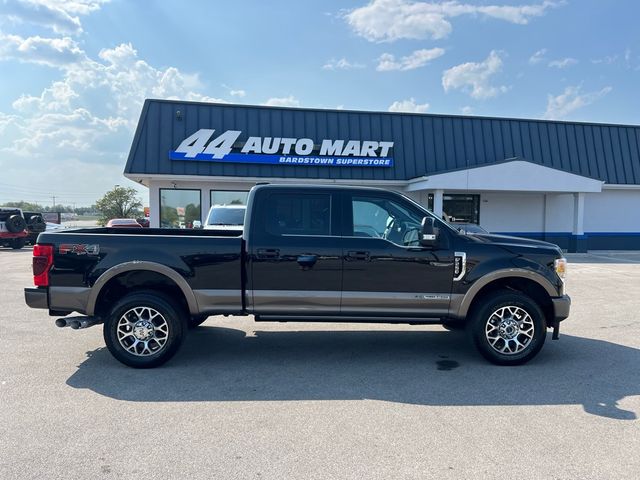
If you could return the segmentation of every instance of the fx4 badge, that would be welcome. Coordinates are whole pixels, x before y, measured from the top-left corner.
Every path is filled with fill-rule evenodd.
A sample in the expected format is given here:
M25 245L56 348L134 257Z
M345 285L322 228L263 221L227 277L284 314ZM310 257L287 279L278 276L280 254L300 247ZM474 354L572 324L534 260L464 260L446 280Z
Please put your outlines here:
M65 254L88 255L98 255L100 250L98 244L60 244L58 248L60 254Z

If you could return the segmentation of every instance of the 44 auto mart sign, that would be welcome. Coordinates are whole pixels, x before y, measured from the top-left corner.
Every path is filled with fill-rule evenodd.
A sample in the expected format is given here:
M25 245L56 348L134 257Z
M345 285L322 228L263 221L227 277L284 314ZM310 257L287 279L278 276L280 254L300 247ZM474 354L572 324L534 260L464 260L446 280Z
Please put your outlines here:
M243 132L229 129L213 139L214 129L200 129L182 141L178 147L169 154L170 160L290 165L353 167L393 167L393 158L388 155L393 147L393 142L383 141L337 140L323 139L318 146L310 138L264 137L250 137L242 144L237 147L236 143ZM236 145L236 152L232 151Z

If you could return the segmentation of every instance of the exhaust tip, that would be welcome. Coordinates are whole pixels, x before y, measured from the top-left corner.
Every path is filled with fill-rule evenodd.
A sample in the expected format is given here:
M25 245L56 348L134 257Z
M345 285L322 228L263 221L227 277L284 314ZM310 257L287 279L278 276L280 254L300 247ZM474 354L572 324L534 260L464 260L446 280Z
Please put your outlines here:
M69 322L69 326L73 329L79 329L81 326L80 322L76 320Z
M55 325L60 328L63 328L67 326L67 323L65 319L61 318L55 321Z

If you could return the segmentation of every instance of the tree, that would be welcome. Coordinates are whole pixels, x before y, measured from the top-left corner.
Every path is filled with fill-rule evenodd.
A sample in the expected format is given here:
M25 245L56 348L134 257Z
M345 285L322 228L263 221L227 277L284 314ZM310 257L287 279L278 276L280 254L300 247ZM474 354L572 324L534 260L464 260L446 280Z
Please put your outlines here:
M25 211L33 211L40 212L44 210L44 209L41 205L24 201L20 201L16 202L7 202L0 206L6 207L19 208Z
M134 188L117 186L114 189L108 192L100 199L96 203L96 208L100 213L99 224L104 226L110 219L117 218L134 218L142 213L139 211L143 204L137 196L137 192Z

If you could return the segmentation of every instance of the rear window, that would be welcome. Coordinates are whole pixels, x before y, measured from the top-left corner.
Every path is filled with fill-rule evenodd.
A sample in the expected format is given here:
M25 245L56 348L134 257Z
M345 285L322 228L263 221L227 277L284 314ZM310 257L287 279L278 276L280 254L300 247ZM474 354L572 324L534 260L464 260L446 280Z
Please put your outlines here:
M210 212L207 222L208 225L244 225L245 209L243 208L236 208L214 207Z

